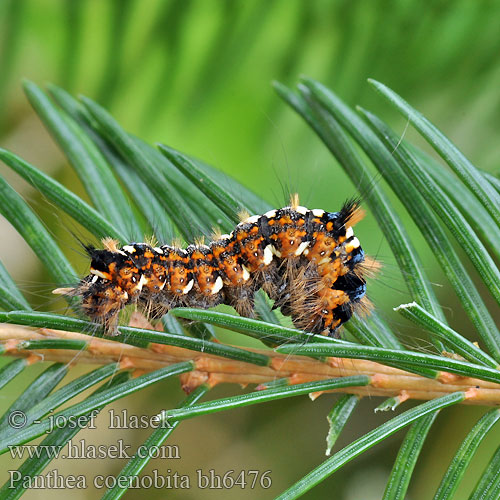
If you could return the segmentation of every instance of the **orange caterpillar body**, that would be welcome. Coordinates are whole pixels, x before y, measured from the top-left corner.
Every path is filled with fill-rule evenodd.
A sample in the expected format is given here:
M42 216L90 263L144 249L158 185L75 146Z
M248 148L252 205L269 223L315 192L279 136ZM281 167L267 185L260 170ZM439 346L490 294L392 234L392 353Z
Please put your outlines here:
M222 235L208 245L190 245L185 249L167 245L153 247L144 243L132 243L119 248L114 240L105 240L105 249L86 248L91 258L90 274L83 279L76 288L55 290L54 292L81 297L83 310L90 318L103 324L108 335L116 335L119 313L127 304L138 304L151 316L158 318L175 306L207 308L223 303L234 307L239 314L248 317L253 315L255 292L262 288L274 302L274 308L280 308L283 314L291 316L295 326L312 333L334 336L337 329L351 317L355 308L365 300L366 283L363 276L365 255L351 227L362 218L362 213L355 201L348 201L339 212L331 213L320 209L310 210L293 202L290 206L246 218L228 235Z

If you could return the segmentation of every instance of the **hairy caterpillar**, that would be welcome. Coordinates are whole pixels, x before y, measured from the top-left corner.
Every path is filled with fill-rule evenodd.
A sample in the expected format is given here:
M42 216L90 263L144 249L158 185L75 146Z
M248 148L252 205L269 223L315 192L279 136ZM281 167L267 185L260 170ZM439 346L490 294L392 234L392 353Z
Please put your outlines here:
M119 313L127 304L137 304L153 318L158 318L174 307L181 306L209 308L223 303L232 306L240 315L250 317L253 313L255 292L262 288L274 302L274 308L280 308L283 314L290 316L296 327L313 333L334 336L337 329L351 317L356 307L366 304L365 255L352 228L364 215L356 200L347 201L339 212L330 213L320 209L311 210L299 205L298 197L294 195L289 206L246 218L228 235L220 235L208 245L194 244L184 249L169 245L153 246L143 243L132 243L119 248L117 242L111 239L103 240L104 250L87 245L86 249L91 259L90 274L81 280L77 288L58 288L53 293L81 297L84 312L94 320L102 323L108 335L116 335Z

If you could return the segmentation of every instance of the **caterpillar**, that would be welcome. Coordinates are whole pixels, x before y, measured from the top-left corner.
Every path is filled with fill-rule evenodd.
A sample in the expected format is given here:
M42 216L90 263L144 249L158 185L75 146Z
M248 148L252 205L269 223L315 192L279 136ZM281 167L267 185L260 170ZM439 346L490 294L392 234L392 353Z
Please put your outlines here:
M116 335L119 313L127 305L136 304L152 318L159 318L172 308L181 306L188 307L209 308L222 304L232 306L241 316L254 317L254 294L262 288L274 303L273 309L279 308L284 315L290 316L296 327L314 334L335 336L339 327L350 319L356 308L367 304L365 274L367 261L359 241L351 228L365 215L356 200L346 201L339 212L327 212L321 209L310 210L299 205L298 196L293 195L289 206L269 211L264 214L245 217L230 234L220 234L209 244L192 244L183 249L174 245L155 246L145 243L131 243L118 248L118 242L110 238L103 240L104 249L86 246L86 250L91 259L90 272L75 288L58 288L52 293L80 297L83 310L91 319L103 324L106 335Z

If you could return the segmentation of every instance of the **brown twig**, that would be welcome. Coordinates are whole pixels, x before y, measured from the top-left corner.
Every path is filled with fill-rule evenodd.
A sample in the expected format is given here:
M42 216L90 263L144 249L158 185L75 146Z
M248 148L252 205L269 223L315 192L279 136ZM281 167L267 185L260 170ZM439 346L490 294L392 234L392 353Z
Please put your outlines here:
M292 384L353 375L368 375L372 381L369 386L344 388L338 391L365 396L399 397L401 401L408 399L428 400L458 391L469 391L465 403L492 406L500 405L500 385L471 378L464 377L443 372L438 380L430 379L371 361L339 358L329 358L327 363L301 356L285 355L269 350L251 350L272 357L271 366L264 367L172 346L155 344L150 348L140 348L101 338L91 338L87 335L71 332L32 328L13 325L0 325L0 343L7 347L9 355L29 358L30 362L41 361L54 361L68 363L106 364L112 362L121 362L122 368L133 369L136 374L155 370L168 365L188 360L194 360L196 369L180 377L183 389L188 393L203 382L213 386L222 383L236 383L241 385L256 384L260 390L273 380L285 378ZM22 341L37 339L63 339L84 340L88 345L81 351L58 349L22 349ZM318 397L317 392L310 397Z

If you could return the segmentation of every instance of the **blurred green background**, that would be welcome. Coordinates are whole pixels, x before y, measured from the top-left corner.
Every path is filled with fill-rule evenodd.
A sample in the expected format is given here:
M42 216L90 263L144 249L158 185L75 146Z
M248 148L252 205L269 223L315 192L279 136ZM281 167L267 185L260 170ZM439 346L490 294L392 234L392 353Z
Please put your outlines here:
M334 211L355 191L314 134L273 92L272 80L294 85L303 73L331 87L351 105L359 104L381 116L407 138L418 139L365 82L371 76L395 90L442 129L476 165L494 173L499 171L500 82L500 1L488 0L434 1L423 3L415 0L263 0L0 0L0 146L12 150L82 194L81 186L29 106L21 90L21 78L58 84L73 94L84 94L105 105L126 129L152 143L159 141L198 157L228 173L278 207L287 202L284 192L299 191L303 204ZM323 460L327 427L326 416L334 399L325 395L313 404L305 398L275 403L183 423L170 440L180 446L182 461L154 461L149 468L190 473L194 483L195 469L272 469L273 487L269 490L168 490L169 498L271 498ZM474 408L454 408L432 430L410 487L411 500L430 497L458 444L481 411ZM309 498L336 498L344 500L375 499L381 496L401 435L397 435L361 461L356 461L304 497ZM385 271L369 288L376 305L405 340L420 333L402 324L390 309L409 299L380 230L369 216L356 229L366 251L382 260ZM1 220L0 258L26 292L42 289L36 284L44 279L35 257L7 223ZM52 208L2 166L0 171L22 192L64 244L63 250L85 272L85 264L73 249L77 247L60 217L52 215ZM132 411L152 412L175 405L182 395L176 384L151 388L121 405ZM378 401L365 400L337 446L342 446L386 418L372 412ZM453 323L464 321L428 249L420 243L419 249ZM124 461L53 461L61 473L118 473ZM107 432L105 418L98 431L89 431L88 440L107 443L123 437L131 444L142 444L148 431ZM476 459L478 469L485 464L497 443L485 443ZM71 491L73 498L99 498L99 491ZM218 387L211 396L215 397L240 391L238 387ZM470 473L463 482L465 499L476 478ZM46 498L47 491L29 491L26 498ZM166 492L150 490L147 498L163 498ZM1 456L2 470L17 463ZM126 498L140 498L141 492L131 490ZM63 499L67 493L60 489L53 494ZM402 214L411 231L413 224Z

